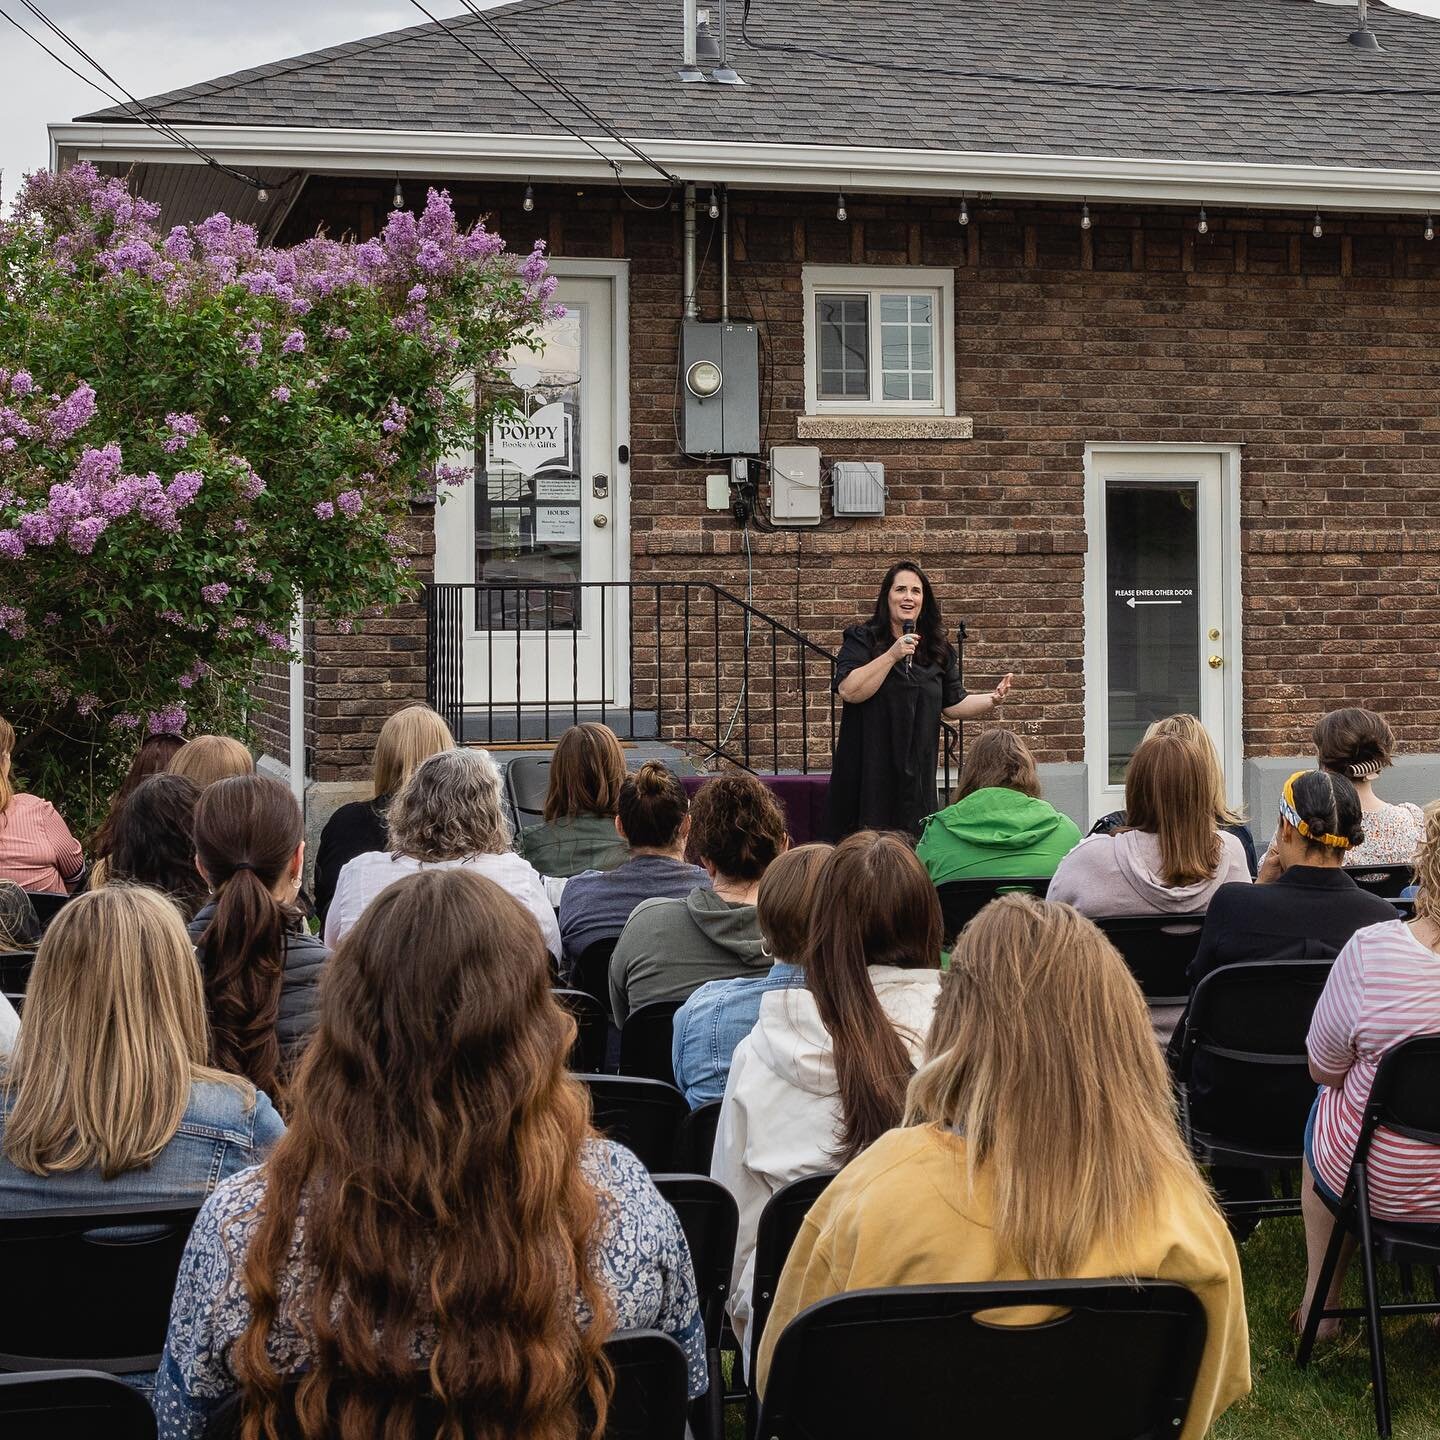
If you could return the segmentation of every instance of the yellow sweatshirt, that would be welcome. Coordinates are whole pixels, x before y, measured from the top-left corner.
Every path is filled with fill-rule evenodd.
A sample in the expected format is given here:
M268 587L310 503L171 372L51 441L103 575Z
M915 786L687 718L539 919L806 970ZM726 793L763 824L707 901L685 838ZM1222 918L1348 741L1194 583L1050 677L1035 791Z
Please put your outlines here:
M796 1313L823 1299L853 1290L887 1286L993 1282L1034 1278L998 1257L991 1222L992 1191L988 1174L977 1175L973 1198L964 1175L965 1139L938 1126L892 1130L841 1172L809 1213L785 1266L759 1352L759 1383L763 1392L777 1338ZM1225 1223L1198 1190L1177 1194L1153 1224L1120 1253L1097 1247L1070 1278L1134 1277L1175 1282L1195 1291L1203 1303L1209 1328L1182 1440L1199 1440L1219 1414L1250 1389L1249 1342L1238 1257Z

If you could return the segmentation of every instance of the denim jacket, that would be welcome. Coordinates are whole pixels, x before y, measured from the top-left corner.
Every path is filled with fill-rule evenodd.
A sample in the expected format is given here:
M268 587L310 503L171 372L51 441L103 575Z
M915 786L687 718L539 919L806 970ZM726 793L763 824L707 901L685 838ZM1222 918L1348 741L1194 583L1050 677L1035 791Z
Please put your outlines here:
M0 1153L0 1214L68 1208L122 1211L128 1206L173 1201L177 1206L202 1201L222 1180L260 1161L284 1132L284 1124L264 1092L256 1092L253 1105L234 1085L211 1081L192 1082L190 1100L177 1133L147 1167L135 1169L105 1181L95 1168L42 1177L18 1168ZM10 1104L0 1089L0 1140Z
M802 967L777 960L765 975L708 981L690 995L675 1016L671 1058L677 1082L691 1108L722 1099L735 1048L753 1029L759 1017L762 998L768 991L805 986Z

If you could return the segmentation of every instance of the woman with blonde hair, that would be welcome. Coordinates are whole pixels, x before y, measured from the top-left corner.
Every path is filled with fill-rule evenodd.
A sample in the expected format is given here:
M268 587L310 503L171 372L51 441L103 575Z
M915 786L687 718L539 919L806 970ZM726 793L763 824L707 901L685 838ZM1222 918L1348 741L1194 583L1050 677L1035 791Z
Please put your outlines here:
M625 754L618 739L607 725L587 722L569 727L555 747L549 771L542 824L522 830L517 840L517 850L543 875L564 879L586 871L615 869L628 858L628 848L614 823L626 774Z
M462 866L499 883L534 916L549 952L558 960L561 950L558 921L535 867L510 849L510 827L504 811L499 770L486 751L454 748L430 756L419 765L398 792L389 810L389 849L360 855L342 868L324 927L325 947L332 951L378 894L399 879L425 869Z
M1219 1413L1250 1389L1248 1335L1236 1246L1178 1131L1165 1069L1151 1033L1145 1002L1119 955L1092 924L1071 908L1012 893L989 905L961 934L942 985L923 1065L909 1084L903 1127L880 1137L836 1178L806 1218L784 1269L758 1358L762 1388L782 1328L800 1309L833 1295L870 1287L1126 1276L1175 1282L1197 1292L1207 1319L1205 1347L1181 1440L1199 1440Z
M441 716L427 705L415 704L404 707L389 716L382 727L373 754L372 797L340 806L326 823L320 835L314 878L316 912L324 922L342 866L363 853L384 850L388 844L387 812L396 793L423 760L436 753L453 748L455 741Z
M62 893L79 885L85 869L82 848L50 802L14 788L12 762L17 737L13 726L0 716L0 879L9 879L27 891L43 893Z
M684 1350L692 1396L707 1388L704 1337L691 1261L680 1224L634 1155L594 1135L585 1090L566 1070L576 1024L553 996L546 953L529 915L495 883L471 872L453 870L412 875L379 896L337 952L322 995L320 1023L297 1078L291 1127L269 1162L221 1185L195 1221L180 1268L154 1404L161 1440L200 1437L217 1406L237 1394L243 1435L275 1435L285 1379L297 1376L295 1433L313 1440L360 1440L422 1433L416 1421L428 1408L425 1434L535 1440L593 1440L604 1432L609 1375L601 1347L613 1329L655 1328L670 1334Z
M1084 914L1098 916L1190 914L1203 912L1220 884L1251 879L1243 848L1235 835L1217 829L1213 775L1209 759L1200 744L1178 734L1149 735L1136 749L1125 774L1126 825L1113 834L1089 835L1059 863L1048 891L1049 899L1072 904Z
M244 1080L210 1067L208 1028L200 970L175 905L149 888L114 884L71 900L46 931L30 976L19 1039L0 1071L0 1214L63 1207L121 1210L138 1203L199 1201L222 1179L257 1161L285 1128L266 1096Z
M254 759L249 749L240 741L228 736L206 734L195 737L177 750L169 763L167 772L188 777L201 791L218 780L256 773Z

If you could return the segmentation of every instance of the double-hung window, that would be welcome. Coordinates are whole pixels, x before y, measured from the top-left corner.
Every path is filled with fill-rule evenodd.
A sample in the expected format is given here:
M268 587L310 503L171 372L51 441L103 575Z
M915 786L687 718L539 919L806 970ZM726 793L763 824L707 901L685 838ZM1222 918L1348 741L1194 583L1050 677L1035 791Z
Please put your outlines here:
M810 266L804 272L807 413L885 413L941 416L954 414L953 346L953 272L948 270L835 266Z

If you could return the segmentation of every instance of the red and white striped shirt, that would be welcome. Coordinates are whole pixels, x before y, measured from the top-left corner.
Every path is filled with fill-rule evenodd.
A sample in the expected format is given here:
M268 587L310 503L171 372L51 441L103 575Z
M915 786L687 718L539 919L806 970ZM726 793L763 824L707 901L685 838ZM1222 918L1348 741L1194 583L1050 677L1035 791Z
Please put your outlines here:
M1343 948L1332 969L1314 1015L1306 1044L1313 1065L1329 1073L1345 1072L1341 1086L1322 1088L1313 1133L1313 1159L1317 1177L1337 1195L1343 1190L1376 1070L1385 1053L1407 1038L1440 1031L1440 956L1414 938L1407 924L1398 920L1362 928ZM1368 1155L1372 1214L1397 1220L1440 1221L1440 1149L1382 1130L1377 1132Z
M0 878L12 880L28 891L61 893L82 874L84 862L81 846L49 802L27 793L16 793L0 817Z

